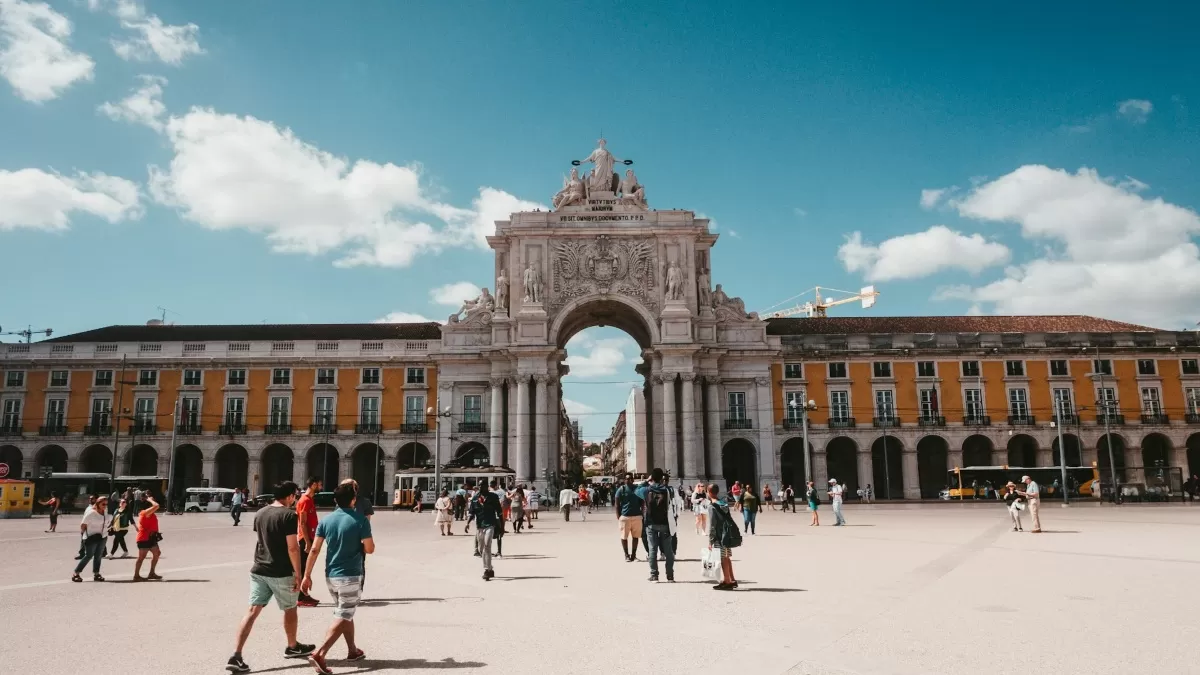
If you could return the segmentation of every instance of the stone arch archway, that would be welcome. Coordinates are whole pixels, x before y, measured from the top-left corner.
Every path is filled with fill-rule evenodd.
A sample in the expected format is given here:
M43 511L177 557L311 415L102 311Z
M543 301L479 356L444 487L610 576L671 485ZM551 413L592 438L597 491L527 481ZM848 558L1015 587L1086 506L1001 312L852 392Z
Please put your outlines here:
M376 496L383 490L384 478L384 462L385 456L381 448L373 442L358 444L351 453L351 477L359 484L359 490L371 498L373 502L377 501Z
M1063 433L1063 443L1066 449L1066 465L1070 467L1075 467L1082 466L1082 443L1078 436L1068 433ZM1056 436L1052 442L1052 466L1061 466L1059 442Z
M129 475L134 476L157 476L159 455L157 450L149 444L137 444L128 452L127 463Z
M175 464L172 488L176 495L182 495L187 488L194 487L200 487L203 483L203 453L197 446L190 444L182 444L176 448Z
M288 445L281 443L273 443L263 450L261 458L262 491L267 492L272 490L274 486L283 482L295 480L294 471L294 452ZM305 481L307 476L299 478L298 484Z
M55 445L47 445L40 448L35 456L35 464L40 475L44 468L57 473L66 472L68 466L67 453L61 446Z
M308 476L317 478L322 481L323 486L326 491L332 491L340 480L340 454L336 447L328 443L317 443L308 449L306 456L306 464Z
M805 472L804 447L804 442L802 438L790 438L783 443L780 453L781 481L777 492L781 495L783 486L790 485L796 494L802 495L808 478ZM810 459L812 456L812 444L809 444Z
M106 445L100 444L94 444L86 447L82 452L80 458L80 464L82 472L95 473L113 473L113 456L112 452Z
M472 441L463 444L454 452L454 461L459 464L465 466L487 466L489 463L489 454L487 448L479 442Z
M1026 434L1016 434L1010 438L1007 444L1007 451L1008 465L1014 467L1037 467L1037 459L1038 443L1033 437Z
M226 444L217 451L215 459L216 463L216 482L215 487L236 488L248 488L249 459L247 450L239 444Z
M432 455L428 447L421 443L415 442L410 442L400 447L397 456L397 467L400 469L409 469L422 466L432 466Z
M889 499L904 499L903 443L894 436L889 435L877 438L872 445L871 449L873 468L873 493L880 498Z
M964 467L991 466L993 462L992 456L994 447L992 440L986 436L979 434L975 434L964 440L962 447L963 457L962 462Z
M1115 467L1118 481L1123 482L1127 480L1127 459L1126 455L1127 443L1123 436L1117 433L1101 434L1096 444L1097 458L1097 465L1100 471L1102 481L1111 481L1111 468ZM1111 441L1111 463L1110 461L1109 442Z
M1142 465L1148 474L1152 470L1165 468L1170 466L1173 446L1170 440L1164 435L1160 433L1151 433L1144 438L1141 443Z
M1187 470L1189 476L1193 476L1200 475L1200 432L1189 436L1186 441L1187 455Z
M23 454L17 446L8 445L0 446L0 463L6 464L9 470L6 478L21 478L23 469L24 459Z
M835 479L846 488L847 494L856 494L860 486L860 479L858 467L858 446L852 439L843 436L832 439L826 447L826 455L827 473L829 478ZM818 485L818 489L826 489L826 485ZM797 491L798 495L803 493Z
M631 299L611 294L607 295L588 295L569 302L559 310L550 325L547 342L561 349L576 334L587 328L598 326L610 326L620 329L629 335L644 349L660 342L656 319L647 309Z
M725 443L722 449L722 475L726 484L724 489L729 490L735 481L740 481L743 485L748 484L755 485L757 491L757 477L756 456L757 452L753 443L746 439L740 438L734 438Z
M945 438L935 435L921 437L916 446L917 454L918 478L921 499L937 499L941 491L947 484L949 446Z

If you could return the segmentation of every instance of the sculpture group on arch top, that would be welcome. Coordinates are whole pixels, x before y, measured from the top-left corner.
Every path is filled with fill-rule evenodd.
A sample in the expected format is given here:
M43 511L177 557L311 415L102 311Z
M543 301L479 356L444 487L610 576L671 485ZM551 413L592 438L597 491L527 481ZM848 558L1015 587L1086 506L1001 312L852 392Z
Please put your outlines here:
M664 260L655 235L637 224L650 218L645 187L630 168L622 179L613 168L618 164L633 165L632 160L616 158L608 149L605 139L599 139L598 146L583 160L574 160L561 190L552 197L553 211L536 215L554 218L548 224L589 226L612 225L617 229L580 236L551 237L544 248L544 257L514 261L511 279L506 261L508 252L497 249L497 272L495 296L485 286L477 298L465 300L460 309L449 317L445 328L450 332L487 331L497 315L507 318L514 305L514 296L520 299L520 311L557 311L578 298L594 295L618 295L639 303L655 316L666 310L687 311L689 281L695 285L696 308L701 315L710 317L718 324L759 322L758 314L746 311L742 299L728 296L720 283L712 288L708 249L695 251L694 265L680 264L680 259ZM586 163L593 166L581 178L578 168Z

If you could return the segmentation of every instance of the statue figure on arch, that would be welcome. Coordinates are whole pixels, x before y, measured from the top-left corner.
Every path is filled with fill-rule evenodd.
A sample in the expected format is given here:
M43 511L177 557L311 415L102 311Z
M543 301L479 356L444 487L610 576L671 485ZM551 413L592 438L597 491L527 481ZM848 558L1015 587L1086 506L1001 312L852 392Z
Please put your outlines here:
M578 170L573 167L568 178L564 179L564 184L562 189L553 196L552 203L554 209L559 209L571 205L581 203L586 200L586 191L583 180L579 178Z
M598 140L598 147L585 159L572 161L573 165L577 166L584 163L592 163L594 167L587 178L587 188L589 192L600 191L614 191L618 182L614 169L615 163L622 163L628 165L632 165L632 160L621 160L616 158L606 149L606 140L602 138Z
M620 181L619 188L621 194L619 200L623 204L628 204L640 207L644 210L648 208L645 197L645 191L644 186L638 183L635 173L632 169L628 169L625 174L625 178Z
M477 298L465 300L460 309L447 320L451 323L455 323L459 322L461 315L465 314L467 319L475 314L483 311L492 312L495 307L495 301L488 288L484 287Z

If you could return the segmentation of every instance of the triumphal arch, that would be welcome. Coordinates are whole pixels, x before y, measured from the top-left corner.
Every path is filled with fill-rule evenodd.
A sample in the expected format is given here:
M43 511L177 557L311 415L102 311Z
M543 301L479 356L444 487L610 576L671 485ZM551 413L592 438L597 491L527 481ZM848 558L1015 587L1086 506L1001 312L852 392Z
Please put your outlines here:
M488 448L491 463L512 466L519 478L541 485L558 464L560 379L567 374L565 344L578 332L591 326L614 326L628 333L641 347L642 362L635 368L644 378L645 418L651 465L670 471L674 482L722 478L735 466L739 475L778 482L779 470L774 450L770 365L780 352L778 338L767 336L766 323L713 281L713 249L719 238L693 211L652 209L653 197L631 168L617 172L633 162L616 158L602 141L586 159L575 161L550 209L513 213L507 221L496 221L496 235L487 238L494 253L495 293L486 289L446 323L439 355L439 401L454 402L472 388L488 396Z

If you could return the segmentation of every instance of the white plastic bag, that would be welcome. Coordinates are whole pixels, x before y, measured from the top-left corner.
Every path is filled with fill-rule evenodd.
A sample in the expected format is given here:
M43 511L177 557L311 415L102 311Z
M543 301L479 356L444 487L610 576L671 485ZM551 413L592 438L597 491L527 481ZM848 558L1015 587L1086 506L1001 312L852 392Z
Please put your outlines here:
M719 549L712 549L704 548L701 553L702 571L703 578L711 580L716 580L720 578L720 553Z

